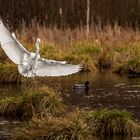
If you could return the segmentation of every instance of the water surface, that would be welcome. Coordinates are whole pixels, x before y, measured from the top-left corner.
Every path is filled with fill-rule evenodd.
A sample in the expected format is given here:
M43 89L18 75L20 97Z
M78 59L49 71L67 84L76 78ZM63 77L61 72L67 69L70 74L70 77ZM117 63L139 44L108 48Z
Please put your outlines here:
M119 76L119 75L107 72L103 72L99 73L80 73L69 76L63 77L44 78L35 85L37 87L43 85L48 85L54 88L62 97L65 104L76 107L85 108L95 109L98 108L112 108L125 109L131 112L140 120L140 78L130 78L126 76ZM0 84L0 92L1 96L16 96L20 95L22 91L24 91L25 86L18 87L16 85L4 84L6 85ZM77 91L73 90L72 86L75 84L82 83L83 83L88 80L90 84L88 93L85 94L84 90Z
M119 76L119 75L106 72L101 72L103 73L81 73L66 77L54 78L50 78L45 81L45 84L49 85L55 88L62 96L65 103L71 106L75 106L77 107L94 109L97 108L112 108L125 109L133 113L137 119L138 118L140 121L140 78L130 78L126 76ZM85 94L84 90L78 91L73 90L72 86L75 84L80 83L85 83L83 82L87 80L90 82L88 94L87 93Z
M69 76L64 77L48 78L43 78L36 83L36 87L42 86L43 85L47 85L53 87L56 91L57 89L57 93L61 95L64 103L72 107L78 107L88 109L111 108L125 109L133 113L134 117L140 120L140 78L130 78L126 76L121 76L107 72L103 72L99 73L80 73ZM0 84L0 91L1 97L4 96L17 96L21 94L25 89L25 86L19 86L7 84ZM10 136L11 129L17 125L17 122L3 119L0 119L0 139L6 137ZM75 84L83 83L88 80L90 84L88 93L85 93L84 90L77 91L73 90L72 86ZM118 138L113 138L109 140L126 140L131 139L123 137L121 138L116 137ZM102 138L95 138L95 140L102 140Z

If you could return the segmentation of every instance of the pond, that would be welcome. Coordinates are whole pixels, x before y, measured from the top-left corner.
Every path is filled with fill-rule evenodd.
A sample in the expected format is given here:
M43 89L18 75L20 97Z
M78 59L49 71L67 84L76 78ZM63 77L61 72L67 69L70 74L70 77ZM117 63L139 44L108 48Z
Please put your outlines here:
M41 86L41 84L48 85L54 88L62 97L65 104L75 107L85 108L89 109L102 108L112 108L125 109L133 113L134 113L135 117L139 119L140 121L140 78L130 78L126 76L122 76L115 74L107 72L101 72L99 73L80 73L69 76L63 77L54 77L42 78L42 81L37 81L39 82L35 85L37 86ZM7 84L0 84L0 91L1 97L4 96L18 96L22 91L22 87L23 86L19 87L15 85ZM75 90L71 87L75 84L84 83L85 81L89 81L89 90L87 94L86 92L86 95L84 90ZM24 90L25 86L23 89Z
M126 76L120 76L116 74L105 72L101 72L103 73L81 73L74 75L66 77L55 78L51 78L45 83L55 88L62 96L65 103L66 104L72 106L89 109L102 108L112 108L125 109L133 113L136 118L140 120L140 78L130 78ZM84 90L75 91L72 87L75 84L80 83L84 83L84 81L89 81L89 89L88 93L85 94Z
M128 111L133 113L134 117L140 120L140 78L130 78L126 76L122 76L108 72L101 72L99 73L80 73L65 77L56 77L42 78L42 80L37 82L36 85L37 87L43 85L47 85L53 87L62 97L64 103L72 107L73 108L78 107L88 109L110 108L126 109ZM1 96L18 96L22 91L22 87L23 86L19 87L15 85L5 84L6 85L0 84L0 90ZM79 90L78 91L73 89L72 86L75 84L84 83L85 81L89 81L89 88L88 92L85 93L85 91ZM7 126L11 126L15 126L16 123L13 125L13 123L9 123L5 122L9 125L3 125L1 123L6 120L1 119L0 122L0 126L2 129L3 127L2 132L0 130L0 136L3 131L4 128L5 131L5 126L7 131ZM128 139L126 138L114 138L112 139L119 140ZM9 131L10 130L12 129L9 127Z

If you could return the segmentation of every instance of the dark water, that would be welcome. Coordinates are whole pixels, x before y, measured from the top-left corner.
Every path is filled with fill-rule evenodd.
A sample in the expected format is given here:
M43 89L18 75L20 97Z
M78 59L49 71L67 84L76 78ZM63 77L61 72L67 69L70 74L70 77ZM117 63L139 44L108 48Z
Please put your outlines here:
M10 119L6 119L1 117L0 120L0 140L9 140L10 135L13 133L13 128L14 128L20 125L20 122L16 120Z
M43 78L41 82L39 80L37 85L35 86L40 86L40 84L48 85L54 88L62 97L65 104L75 107L86 108L86 109L105 108L112 108L125 109L133 113L134 117L140 120L140 78L129 78L126 76L121 76L114 74L106 72L101 72L103 73L83 73L75 74L71 76L55 78ZM14 85L2 85L1 83L0 88L0 92L1 96L18 96L22 90L22 87L18 87ZM72 87L74 84L83 83L88 80L90 84L88 93L85 93L84 90L76 91L74 91ZM118 137L120 138L111 138L114 140L127 140L130 138L122 138ZM0 120L0 129L7 125L2 125L1 122L4 120ZM13 126L13 124L12 123L8 123L8 127ZM102 138L97 138L97 140L99 140ZM1 136L1 132L0 130L0 134ZM7 126L6 129L7 131Z
M88 73L82 74L82 73L70 76L70 77L52 78L45 82L58 90L57 91L61 93L62 96L65 103L72 106L75 106L83 108L112 108L125 109L133 113L136 118L140 120L140 78L129 78L125 76L123 77L115 74L104 72L100 73ZM78 91L74 91L72 87L72 85L79 83L85 83L83 82L87 80L90 82L88 94L87 93L85 94L84 90Z

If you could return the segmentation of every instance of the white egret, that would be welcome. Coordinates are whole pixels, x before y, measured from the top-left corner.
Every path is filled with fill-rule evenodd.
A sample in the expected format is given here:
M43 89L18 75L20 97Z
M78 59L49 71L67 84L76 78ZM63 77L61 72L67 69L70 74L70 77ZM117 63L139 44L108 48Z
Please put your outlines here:
M6 54L14 63L18 65L18 69L20 74L21 74L25 77L45 76L63 76L72 74L80 71L82 67L81 65L76 65L68 64L67 65L65 61L59 61L51 60L40 58L39 51L40 38L39 40L38 38L35 44L36 48L36 52L34 53L30 52L24 48L16 38L15 33L11 34L8 30L4 25L2 21L0 19L0 43L2 48Z

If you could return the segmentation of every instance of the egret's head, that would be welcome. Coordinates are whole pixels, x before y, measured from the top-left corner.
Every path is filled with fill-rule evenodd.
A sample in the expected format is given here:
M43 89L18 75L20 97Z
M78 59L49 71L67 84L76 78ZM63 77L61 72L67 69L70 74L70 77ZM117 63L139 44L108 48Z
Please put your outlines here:
M41 41L38 37L36 41L36 46L38 46L39 48L39 46L41 42Z
M39 43L40 45L41 41L40 38L37 38L37 43Z

